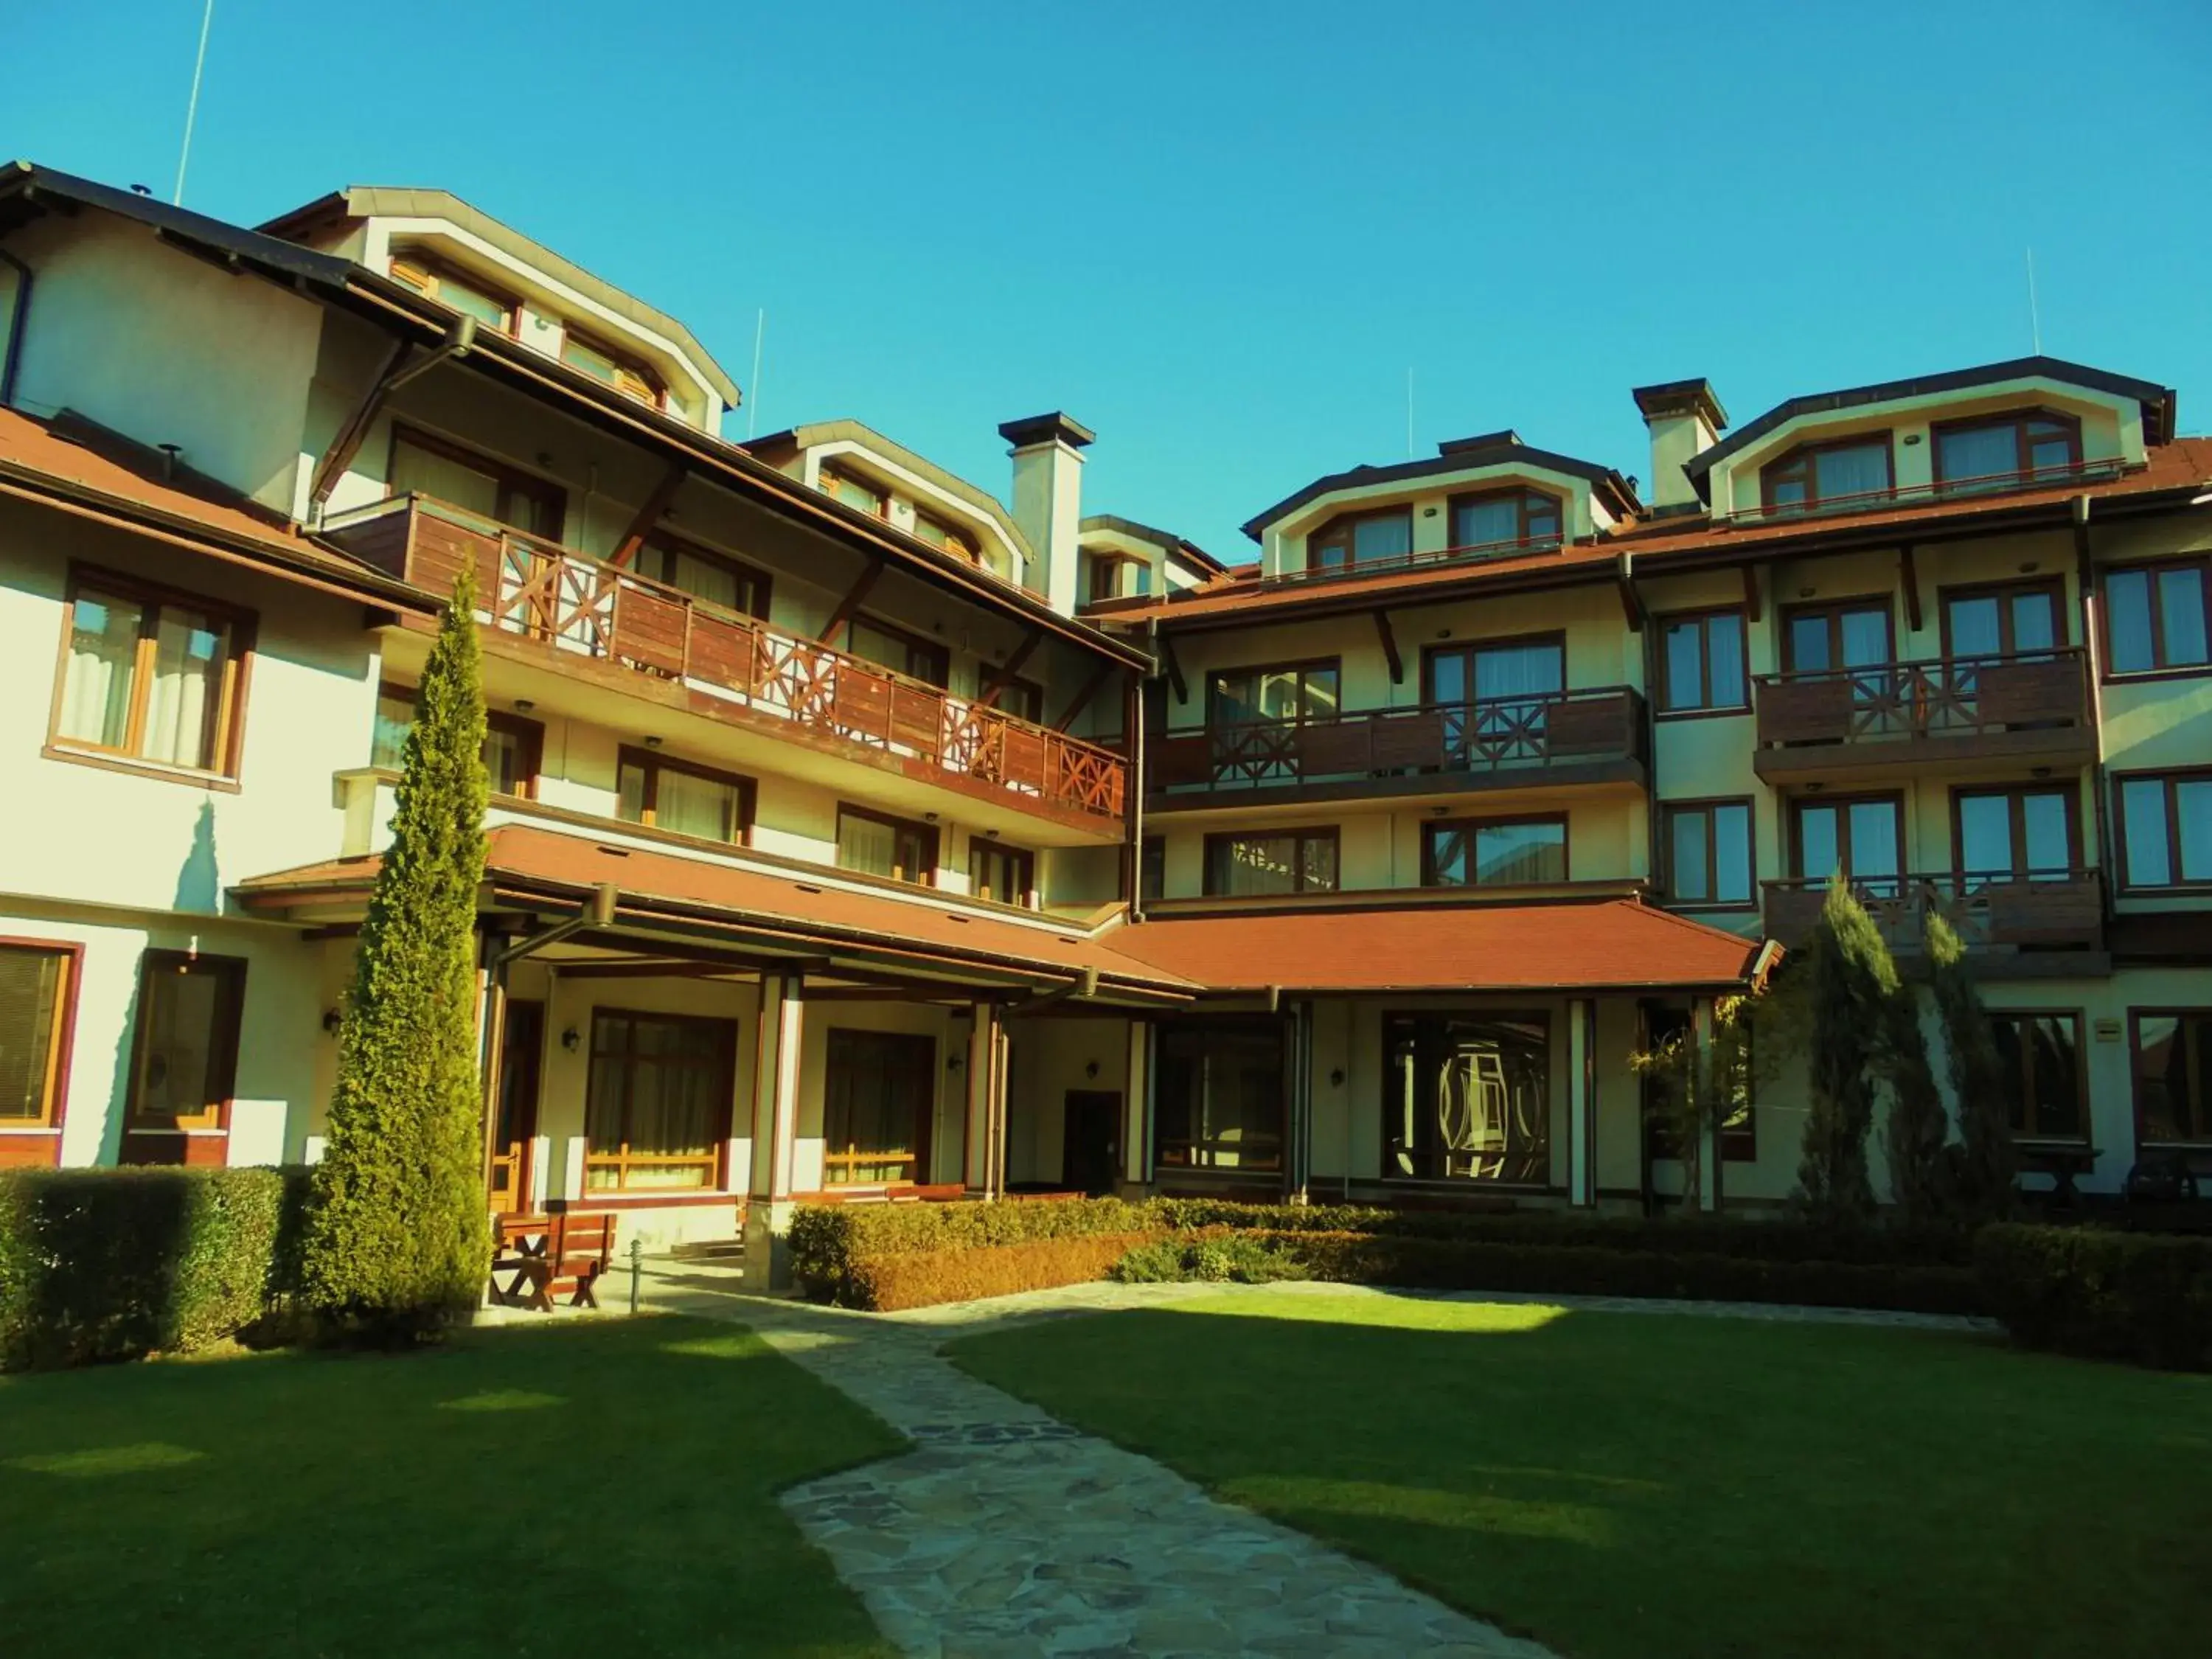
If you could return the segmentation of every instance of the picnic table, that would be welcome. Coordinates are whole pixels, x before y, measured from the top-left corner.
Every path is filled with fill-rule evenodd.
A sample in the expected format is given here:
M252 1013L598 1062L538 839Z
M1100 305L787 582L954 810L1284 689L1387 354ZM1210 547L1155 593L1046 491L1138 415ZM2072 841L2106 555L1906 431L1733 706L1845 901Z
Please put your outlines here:
M569 1306L597 1308L595 1285L611 1262L617 1220L611 1213L565 1212L549 1216L502 1216L496 1218L489 1299L495 1304L531 1308L549 1313L555 1308L555 1296L564 1285L573 1286Z

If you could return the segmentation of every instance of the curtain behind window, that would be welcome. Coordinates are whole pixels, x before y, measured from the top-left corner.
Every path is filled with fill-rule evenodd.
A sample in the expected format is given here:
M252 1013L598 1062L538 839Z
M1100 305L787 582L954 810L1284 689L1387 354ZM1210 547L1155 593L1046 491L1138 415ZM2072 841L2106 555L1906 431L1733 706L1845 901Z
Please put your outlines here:
M73 629L58 734L109 749L121 749L126 738L131 680L143 611L134 602L80 592L73 606Z

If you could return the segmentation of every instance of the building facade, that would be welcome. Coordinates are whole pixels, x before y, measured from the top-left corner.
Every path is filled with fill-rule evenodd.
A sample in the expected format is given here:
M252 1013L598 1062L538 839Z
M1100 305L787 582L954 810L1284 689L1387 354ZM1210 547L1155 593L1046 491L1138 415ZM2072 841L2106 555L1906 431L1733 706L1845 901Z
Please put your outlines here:
M1840 871L1908 953L1931 906L1966 933L2021 1081L2019 1133L2048 1167L2109 1190L2147 1146L2204 1146L2212 975L2189 917L2212 887L2212 712L2203 505L2212 447L2175 437L2170 392L2046 359L1791 402L1734 433L1702 381L1647 388L1654 500L1615 471L1492 433L1420 462L1321 478L1251 521L1259 561L1231 569L1178 535L1085 507L1086 428L1061 413L1010 422L1005 497L849 419L730 444L718 428L741 391L684 325L443 191L349 188L250 230L23 163L0 173L0 778L17 808L0 843L0 1164L299 1163L318 1157L353 945L386 840L416 678L455 576L475 571L489 719L489 852L481 920L489 1200L499 1210L617 1209L650 1247L776 1234L802 1198L1203 1189L1425 1202L1661 1203L1684 1190L1680 1158L1650 1134L1629 1055L1764 977ZM1710 1149L1705 1203L1776 1200L1794 1179L1802 1091L1764 1083Z

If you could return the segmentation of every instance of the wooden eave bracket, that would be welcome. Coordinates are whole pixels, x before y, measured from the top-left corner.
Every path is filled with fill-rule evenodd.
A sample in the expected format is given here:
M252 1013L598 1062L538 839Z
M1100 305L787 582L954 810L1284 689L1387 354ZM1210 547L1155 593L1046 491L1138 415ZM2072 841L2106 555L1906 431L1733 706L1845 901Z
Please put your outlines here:
M1747 562L1741 568L1745 609L1747 621L1755 624L1763 619L1763 599L1757 567Z
M629 568L650 532L665 514L689 472L685 464L681 459L672 462L659 483L631 520L607 562L617 568Z
M1004 663L993 670L981 688L975 706L982 708L991 708L1042 643L1043 636L1042 629L1033 629L1027 633L1023 640Z
M1101 665L1083 684L1054 724L1054 730L1065 732L1077 717L1089 704L1118 665L1106 663Z
M1378 607L1372 614L1379 641L1385 657L1391 682L1395 686L1404 683L1404 662L1387 611Z
M1171 638L1162 635L1160 641L1160 659L1177 702L1186 704L1189 702L1188 689L1182 667Z
M883 574L885 561L875 556L866 564L817 637L820 643L830 644L858 611Z
M1907 543L1900 545L1899 551L1900 579L1905 598L1907 620L1910 629L1917 633L1923 628L1923 610L1913 544Z

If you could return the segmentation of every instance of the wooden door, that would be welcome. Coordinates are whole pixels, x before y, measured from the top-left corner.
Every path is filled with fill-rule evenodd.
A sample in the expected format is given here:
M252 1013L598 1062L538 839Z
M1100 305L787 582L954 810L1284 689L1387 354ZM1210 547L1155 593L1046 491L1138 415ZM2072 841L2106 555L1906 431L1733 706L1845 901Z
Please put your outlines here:
M519 999L507 1003L496 1115L493 1129L489 1199L495 1213L526 1214L534 1196L530 1190L530 1152L538 1116L544 1013L543 1001Z
M1119 1178L1120 1131L1124 1098L1118 1091L1068 1091L1064 1101L1062 1186L1095 1197L1114 1193Z

